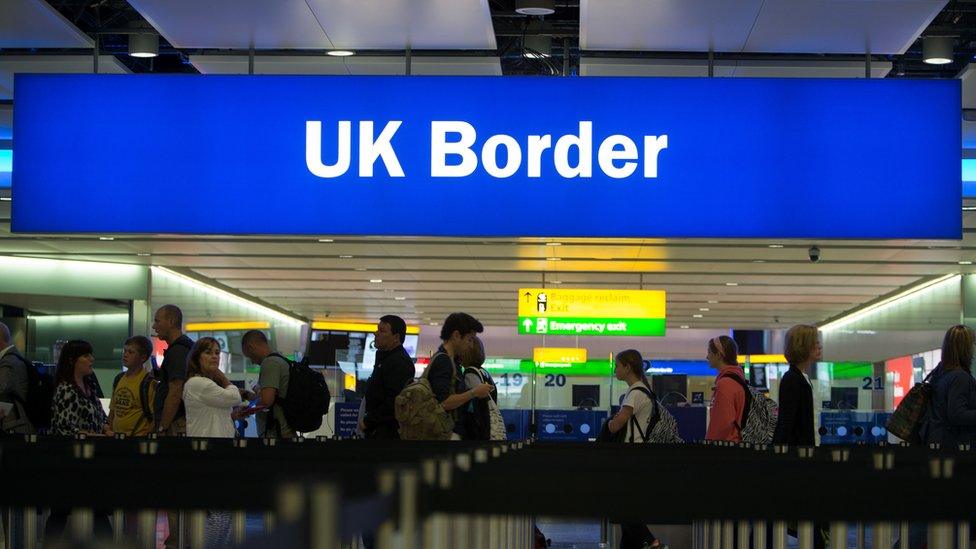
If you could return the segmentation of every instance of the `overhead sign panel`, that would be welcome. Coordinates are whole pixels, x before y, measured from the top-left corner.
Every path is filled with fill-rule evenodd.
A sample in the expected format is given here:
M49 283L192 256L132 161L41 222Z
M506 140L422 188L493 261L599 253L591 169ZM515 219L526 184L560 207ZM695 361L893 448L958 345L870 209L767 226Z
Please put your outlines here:
M664 291L652 290L635 290L526 288L519 290L518 312L519 334L528 335L646 336L664 336L666 327L666 295Z
M12 227L15 232L70 233L313 234L448 236L860 238L961 238L959 143L960 86L958 80L426 77L119 75L17 75L14 120L17 134ZM545 98L528 114L519 101L527 98ZM408 222L403 211L423 211L422 223ZM458 197L476 206L457 216ZM154 215L139 207L151 197ZM732 218L708 212L734 211Z
M565 348L537 347L533 349L533 361L537 363L565 363L569 364L584 363L587 361L587 349L583 348Z

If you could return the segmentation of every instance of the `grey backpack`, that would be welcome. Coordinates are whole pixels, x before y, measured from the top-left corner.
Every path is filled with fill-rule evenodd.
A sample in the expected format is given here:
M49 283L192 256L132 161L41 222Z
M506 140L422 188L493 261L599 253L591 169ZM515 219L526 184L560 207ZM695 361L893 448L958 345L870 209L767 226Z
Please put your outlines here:
M685 442L679 435L677 422L672 414L663 406L659 402L655 394L646 386L642 387L638 386L631 389L645 393L651 399L652 410L646 426L642 429L633 415L631 417L631 422L634 428L631 432L631 438L630 442L634 442L634 431L638 433L644 443L661 444L674 444Z

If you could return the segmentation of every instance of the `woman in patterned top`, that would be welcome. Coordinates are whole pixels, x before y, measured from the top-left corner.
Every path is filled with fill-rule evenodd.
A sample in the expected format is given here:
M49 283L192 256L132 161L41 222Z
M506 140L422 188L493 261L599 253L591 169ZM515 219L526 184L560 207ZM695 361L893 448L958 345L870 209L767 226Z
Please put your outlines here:
M89 381L93 372L92 366L94 361L93 349L90 343L74 339L64 345L59 358L55 375L56 389L53 402L51 433L57 435L74 435L82 433L90 435L111 434L106 416L93 383ZM70 509L56 506L52 510L45 527L45 539L56 540L62 538ZM112 531L107 510L98 509L94 511L94 533L98 539L111 539Z
M52 434L61 435L90 434L111 434L106 415L95 390L87 380L93 371L94 356L92 346L86 341L74 340L65 344L60 355L55 375L56 389L53 401L52 420Z

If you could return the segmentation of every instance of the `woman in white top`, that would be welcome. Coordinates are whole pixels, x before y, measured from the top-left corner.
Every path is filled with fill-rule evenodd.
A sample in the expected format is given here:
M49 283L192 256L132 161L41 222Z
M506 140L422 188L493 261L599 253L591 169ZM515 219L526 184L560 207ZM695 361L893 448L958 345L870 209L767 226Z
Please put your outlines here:
M231 415L234 407L242 404L241 392L227 378L219 369L220 353L220 343L212 337L202 337L194 344L187 361L187 372L188 378L184 385L183 398L186 411L187 435L193 437L234 438L236 431ZM205 530L206 549L229 546L231 518L228 512L208 510Z
M647 427L654 406L649 395L651 390L643 368L643 359L639 352L631 349L616 355L614 374L616 378L628 384L628 390L625 394L619 412L608 422L608 427L612 434L626 428L624 441L630 443L644 443L640 430L644 431L644 437L648 436ZM648 547L655 548L660 547L660 543L646 525L641 523L622 523L621 528L620 549L634 549ZM634 429L634 422L641 427L639 431Z

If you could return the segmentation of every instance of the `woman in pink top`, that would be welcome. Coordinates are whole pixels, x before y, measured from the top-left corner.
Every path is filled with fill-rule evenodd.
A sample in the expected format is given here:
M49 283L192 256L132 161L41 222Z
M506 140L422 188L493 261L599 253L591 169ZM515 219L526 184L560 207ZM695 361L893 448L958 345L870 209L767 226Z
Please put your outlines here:
M711 367L718 371L712 397L712 404L709 414L709 422L706 436L706 440L741 442L741 422L746 401L746 383L743 371L737 362L738 351L736 343L732 338L723 335L710 340L708 344L707 359Z

